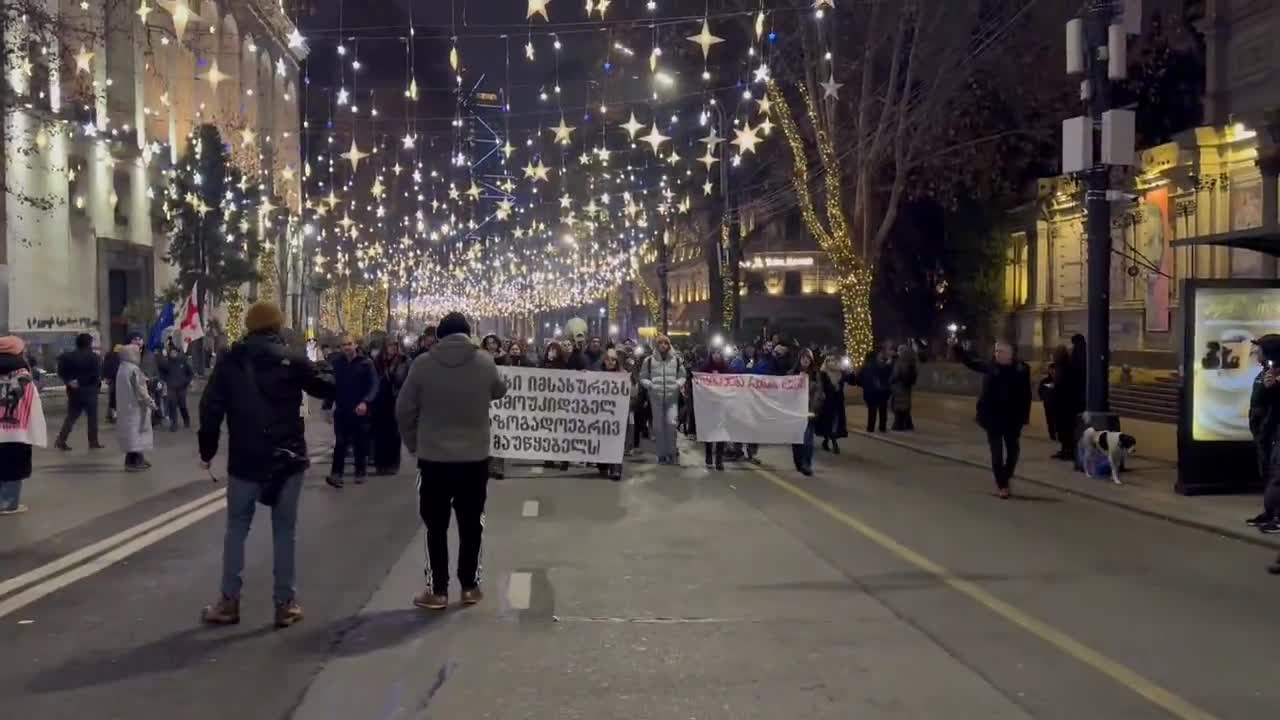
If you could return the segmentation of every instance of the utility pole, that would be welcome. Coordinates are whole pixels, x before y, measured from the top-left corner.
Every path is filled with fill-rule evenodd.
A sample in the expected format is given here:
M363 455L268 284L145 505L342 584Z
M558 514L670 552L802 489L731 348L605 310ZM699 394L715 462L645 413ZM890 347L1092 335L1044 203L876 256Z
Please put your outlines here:
M1087 278L1087 339L1088 349L1086 395L1087 422L1109 412L1109 367L1111 239L1110 165L1096 159L1086 178L1087 246L1088 261ZM1090 120L1096 139L1102 136L1103 115L1111 109L1111 96L1109 30L1113 17L1112 0L1091 0L1085 22L1085 45L1087 52Z
M669 266L667 240L670 224L668 220L668 227L658 234L658 264L657 271L659 286L660 317L658 319L660 333L666 336L669 332L669 287L668 278Z

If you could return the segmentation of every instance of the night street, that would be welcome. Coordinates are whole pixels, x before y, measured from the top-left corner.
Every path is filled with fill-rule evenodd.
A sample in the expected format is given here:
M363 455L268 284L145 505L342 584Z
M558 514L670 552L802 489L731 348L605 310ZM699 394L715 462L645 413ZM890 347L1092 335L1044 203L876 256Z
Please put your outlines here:
M300 597L308 616L299 627L278 631L270 627L268 537L261 508L250 544L243 624L225 629L200 628L196 614L216 593L223 519L219 500L175 516L208 515L165 537L131 546L122 538L32 583L8 581L218 490L198 476L186 434L158 453L151 474L84 473L85 457L39 454L41 476L30 482L31 513L1 523L0 690L13 717L74 718L93 708L96 717L273 718L598 718L1247 717L1278 706L1280 692L1270 678L1277 658L1270 627L1280 588L1258 570L1270 558L1267 550L1049 491L1029 491L1010 502L996 500L985 472L871 440L852 439L839 459L822 453L816 478L787 471L781 450L765 451L766 466L708 473L688 449L679 470L631 462L624 483L610 483L584 467L560 472L520 464L506 481L491 483L485 543L485 602L471 610L455 607L436 615L410 606L421 587L422 541L409 474L333 491L314 469L305 486L299 535Z

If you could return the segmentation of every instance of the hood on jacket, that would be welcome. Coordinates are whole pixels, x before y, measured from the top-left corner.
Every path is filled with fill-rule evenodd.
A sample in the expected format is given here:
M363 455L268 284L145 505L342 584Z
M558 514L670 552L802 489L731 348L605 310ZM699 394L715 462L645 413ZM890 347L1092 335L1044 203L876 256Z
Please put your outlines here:
M135 365L139 365L141 361L141 349L132 344L127 344L121 348L119 353L121 360Z
M287 347L278 332L272 331L261 331L248 334L240 341L234 344L227 354L225 358L239 362L244 358L255 358L263 355L284 356Z
M447 367L459 367L469 362L479 350L472 342L468 336L460 333L456 333L442 338L432 349L431 354L432 358L441 365Z

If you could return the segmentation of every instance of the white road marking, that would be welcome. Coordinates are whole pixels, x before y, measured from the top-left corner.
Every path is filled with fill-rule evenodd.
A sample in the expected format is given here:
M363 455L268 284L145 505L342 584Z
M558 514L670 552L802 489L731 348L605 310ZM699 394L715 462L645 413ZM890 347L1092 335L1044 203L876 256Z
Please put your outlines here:
M537 517L539 514L539 501L535 500L528 500L523 502L522 512L522 516L528 518Z
M512 609L527 610L530 606L532 587L532 574L525 572L516 572L511 574L507 594L508 604Z
M63 574L35 585L0 602L0 619L73 583L93 575L187 527L225 509L223 503L215 502L202 507L167 524L154 529L99 556Z
M225 496L227 490L221 489L149 519L148 520L18 576L0 582L0 597L25 586L42 580L80 563L116 545L129 540L209 503L220 502Z
M542 475L544 472L544 468L540 467L534 467L530 469L531 474L536 475Z

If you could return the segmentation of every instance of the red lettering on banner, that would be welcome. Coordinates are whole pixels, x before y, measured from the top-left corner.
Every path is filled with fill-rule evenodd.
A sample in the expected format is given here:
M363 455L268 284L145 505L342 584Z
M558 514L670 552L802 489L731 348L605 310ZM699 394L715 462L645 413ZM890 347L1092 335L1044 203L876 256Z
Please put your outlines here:
M792 391L807 387L807 377L803 375L777 376L764 376L733 374L708 374L694 373L694 383L707 388L749 388L759 390L775 390Z

